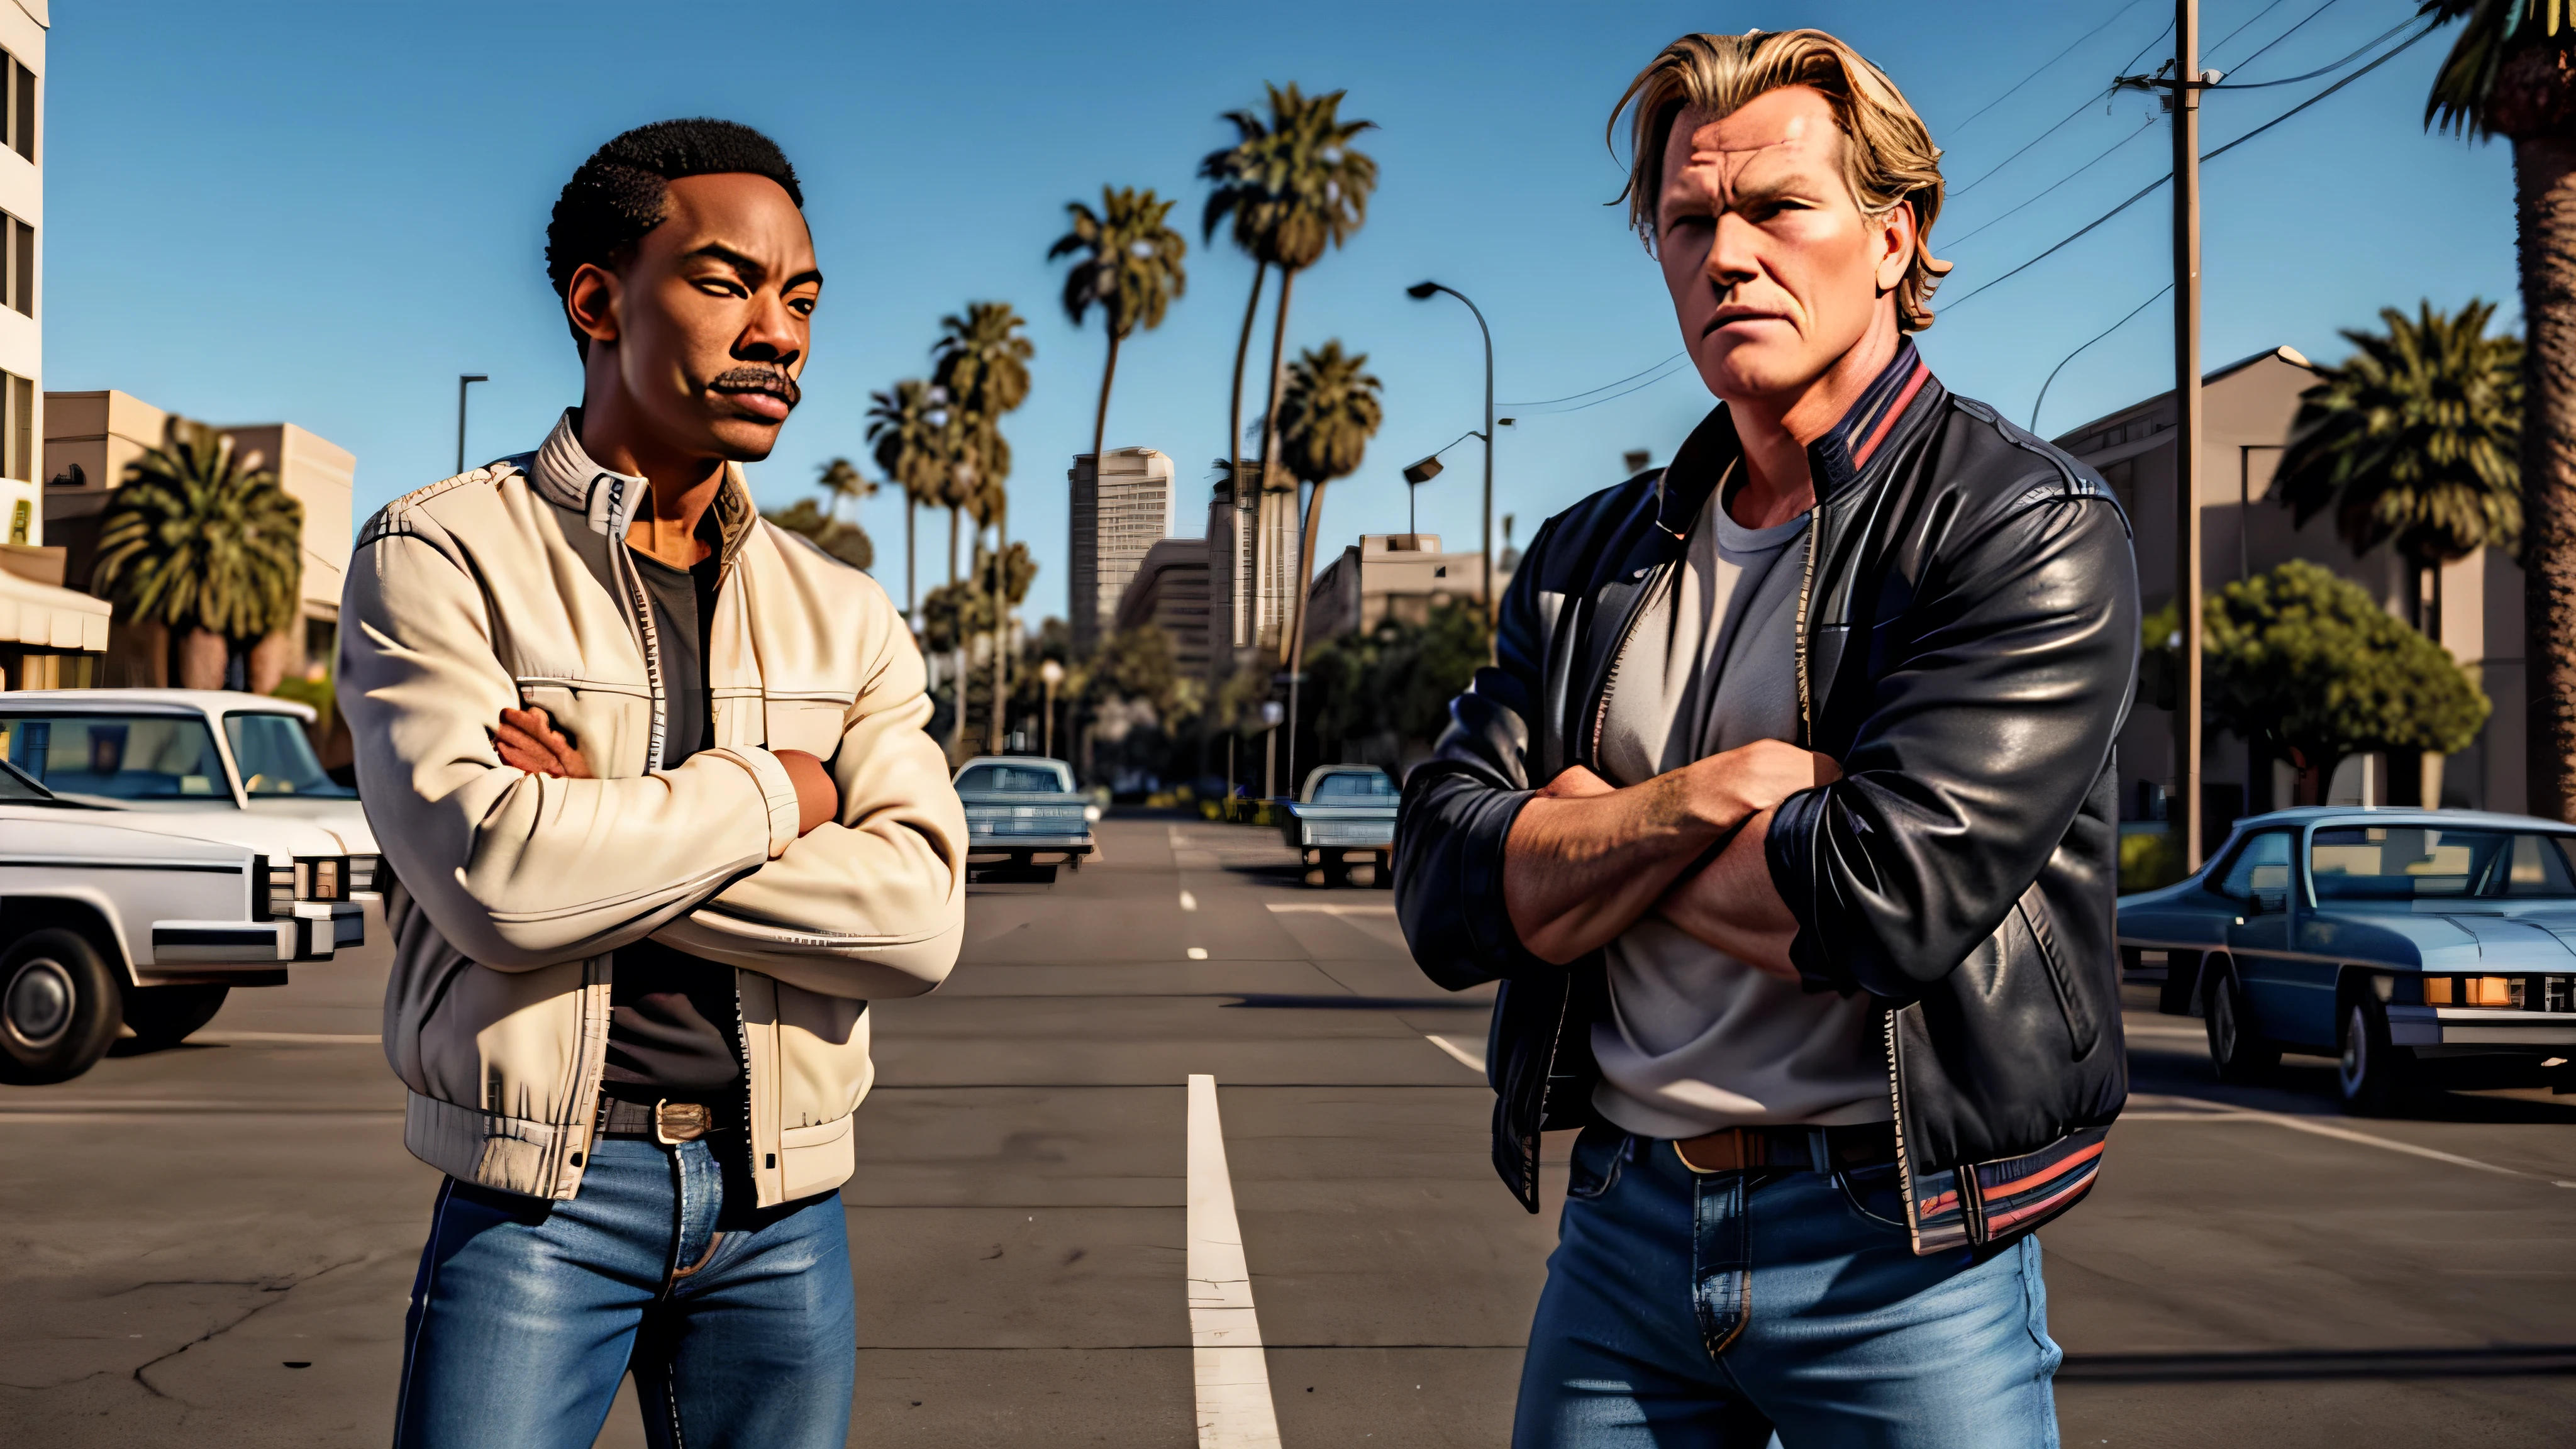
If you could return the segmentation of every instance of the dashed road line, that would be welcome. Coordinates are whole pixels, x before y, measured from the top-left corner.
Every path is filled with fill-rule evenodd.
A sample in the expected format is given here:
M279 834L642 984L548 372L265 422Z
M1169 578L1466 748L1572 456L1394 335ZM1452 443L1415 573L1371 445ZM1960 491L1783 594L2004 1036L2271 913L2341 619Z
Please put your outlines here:
M1487 1072L1487 1063L1481 1047L1464 1044L1444 1035L1426 1034L1426 1040L1463 1065L1480 1074Z
M1203 961L1209 959L1209 954L1208 948L1193 946L1186 948L1186 958L1195 961Z
M1178 893L1178 901L1180 909L1185 912L1195 912L1198 908L1198 901L1191 891L1184 889Z
M1187 1284L1200 1449L1278 1449L1280 1439L1227 1164L1214 1077L1203 1073L1187 1077Z
M1316 913L1340 916L1375 916L1394 917L1396 908L1391 904L1320 902L1269 902L1266 908L1275 913Z

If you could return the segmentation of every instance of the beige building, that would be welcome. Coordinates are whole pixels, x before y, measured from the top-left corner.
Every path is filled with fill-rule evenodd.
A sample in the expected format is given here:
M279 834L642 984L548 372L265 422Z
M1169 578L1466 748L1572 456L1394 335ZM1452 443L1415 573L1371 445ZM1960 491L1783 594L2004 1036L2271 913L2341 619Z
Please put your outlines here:
M1480 597L1482 553L1443 553L1438 534L1365 535L1315 577L1310 587L1306 639L1308 650L1328 639L1347 633L1365 633L1389 618L1412 624L1424 623L1435 600L1454 599L1472 603ZM1498 574L1494 584L1498 597L1508 576Z
M2195 492L2205 592L2298 558L2311 560L2365 587L2399 618L2411 617L2407 564L2385 545L2356 558L2335 533L2331 510L2299 528L2270 487L2303 391L2318 380L2309 361L2285 346L2224 366L2204 377L2204 448ZM2345 761L2330 784L2328 803L2428 803L2516 812L2524 810L2522 573L2502 550L2489 549L2441 569L2437 587L2428 579L2427 628L2480 682L2495 708L2479 738L2463 754L2426 763L2369 756ZM2175 576L2175 406L2170 391L2067 431L2054 441L2103 474L2132 520L2143 604L2150 612L2172 601ZM2257 762L2248 743L2213 729L2203 741L2204 845L2213 847L2235 817L2292 803L2289 766ZM2118 742L2124 820L2161 820L2173 779L2172 716L2141 699Z
M1148 550L1172 532L1175 469L1171 457L1149 447L1111 449L1102 465L1089 454L1077 455L1068 474L1071 486L1069 623L1076 656L1088 655L1114 626L1121 599Z
M241 456L258 455L259 466L276 470L281 484L303 507L302 625L273 638L254 652L254 673L284 676L328 665L353 532L354 456L294 423L219 425ZM45 527L65 553L67 580L84 586L91 576L102 515L127 466L161 443L172 414L122 391L49 393L44 406ZM166 684L166 643L155 628L128 630L120 626L104 682L114 685Z
M1149 625L1163 630L1170 642L1178 673L1185 678L1204 678L1210 673L1211 596L1210 592L1211 552L1204 538L1166 538L1155 543L1140 562L1117 605L1113 627L1120 631Z

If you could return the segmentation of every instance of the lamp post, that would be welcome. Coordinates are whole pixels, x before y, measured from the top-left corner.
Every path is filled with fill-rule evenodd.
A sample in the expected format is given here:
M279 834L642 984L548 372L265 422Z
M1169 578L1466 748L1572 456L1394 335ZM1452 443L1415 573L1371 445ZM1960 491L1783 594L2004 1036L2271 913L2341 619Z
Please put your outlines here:
M1059 661L1049 657L1040 664L1039 673L1044 695L1044 720L1042 726L1042 756L1053 758L1052 746L1053 714L1055 693L1065 676L1065 669Z
M1493 357L1490 330L1476 305L1460 291L1430 279L1408 286L1407 294L1417 300L1427 299L1435 293L1447 293L1468 306L1483 336L1485 356L1484 429L1478 436L1483 440L1485 451L1482 520L1483 561L1480 566L1480 595L1489 637L1489 663L1494 659L1493 536L1493 484L1494 440Z
M466 442L467 390L470 384L489 381L486 375L459 375L457 451L455 473L461 475L465 472Z
M1437 476L1444 468L1435 453L1407 466L1401 473L1408 487L1408 535L1414 540L1413 547L1419 547L1416 501L1419 486Z

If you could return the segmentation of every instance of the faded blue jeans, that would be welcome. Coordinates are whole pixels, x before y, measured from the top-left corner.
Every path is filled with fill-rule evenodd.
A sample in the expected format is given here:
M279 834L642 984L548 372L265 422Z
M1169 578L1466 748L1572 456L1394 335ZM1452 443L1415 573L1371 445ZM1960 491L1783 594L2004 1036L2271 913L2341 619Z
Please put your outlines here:
M2062 1354L2048 1335L2039 1243L2028 1236L1980 1262L1966 1250L1920 1259L1911 1252L1893 1165L1834 1174L1794 1171L1694 1175L1669 1144L1594 1126L1578 1140L1560 1232L1525 1359L1513 1439L1514 1449L1762 1449L1775 1430L1784 1449L2054 1449L2058 1442L2051 1381Z
M758 1211L740 1174L730 1183L705 1139L668 1149L646 1139L600 1138L575 1200L554 1203L447 1182L442 1186L410 1303L395 1440L396 1449L588 1449L600 1431L624 1374L633 1369L649 1443L674 1449L842 1449L847 1440L855 1367L855 1315L844 1211L835 1193Z

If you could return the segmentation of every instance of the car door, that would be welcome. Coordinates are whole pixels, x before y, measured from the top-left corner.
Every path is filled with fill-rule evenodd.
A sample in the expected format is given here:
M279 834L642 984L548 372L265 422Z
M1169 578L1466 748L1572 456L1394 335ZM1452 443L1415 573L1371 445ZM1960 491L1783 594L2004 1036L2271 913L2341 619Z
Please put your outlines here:
M2297 892L2294 829L2276 828L2250 833L2235 853L2213 889L2232 904L2236 914L2225 932L2229 951L2262 1033L2278 1037L2295 1014L2292 994L2297 990L2289 957Z

